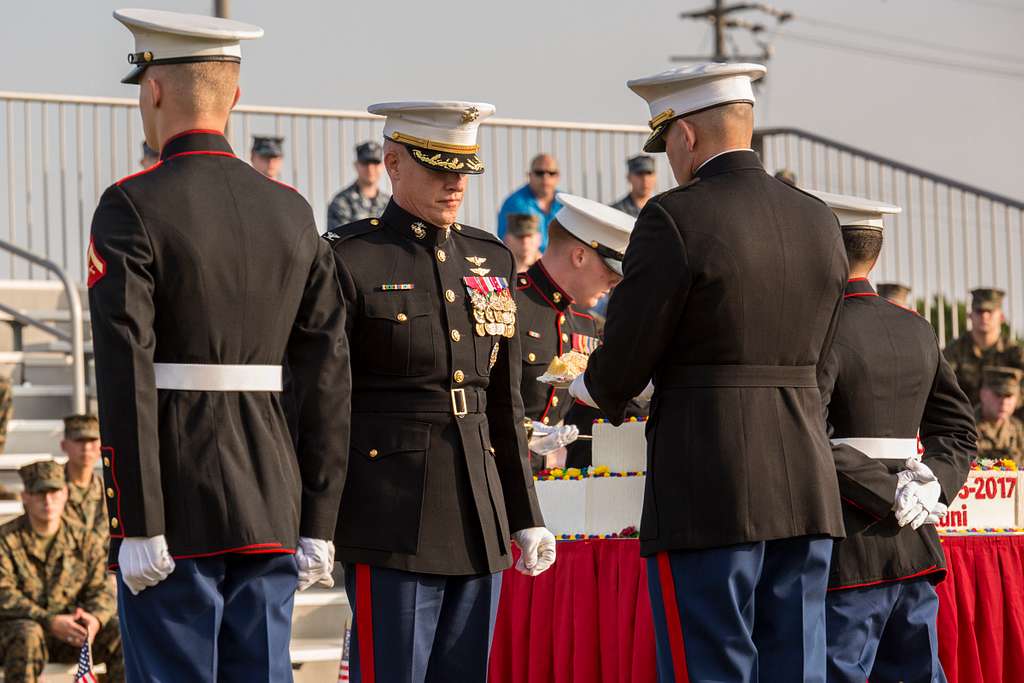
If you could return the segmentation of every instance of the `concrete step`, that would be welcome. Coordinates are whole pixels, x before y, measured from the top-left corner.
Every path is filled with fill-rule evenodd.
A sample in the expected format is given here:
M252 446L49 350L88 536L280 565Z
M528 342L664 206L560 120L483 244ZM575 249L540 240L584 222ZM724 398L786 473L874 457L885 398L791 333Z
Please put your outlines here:
M8 427L7 442L5 451L11 453L49 453L53 455L61 454L59 443L63 435L63 423L61 419L26 419L19 417L16 412L15 418L11 420ZM61 416L67 413L57 413Z
M72 389L70 385L46 385L22 384L13 386L14 413L18 418L31 420L61 417L70 413L72 409L71 397Z
M351 617L351 610L343 587L339 588L336 583L336 587L331 589L311 588L296 595L293 616L293 638L341 638L347 624Z

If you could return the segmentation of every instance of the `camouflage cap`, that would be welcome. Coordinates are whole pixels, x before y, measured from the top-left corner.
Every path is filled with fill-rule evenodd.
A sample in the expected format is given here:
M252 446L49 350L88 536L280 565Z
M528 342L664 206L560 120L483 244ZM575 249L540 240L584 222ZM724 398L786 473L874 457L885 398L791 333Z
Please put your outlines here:
M381 163L382 159L382 148L381 144L375 141L367 141L356 146L355 148L357 161L363 163Z
M1020 382L1023 372L1017 368L1000 366L988 366L983 368L982 373L982 387L988 389L1001 396L1009 396L1020 392Z
M904 305L907 303L908 297L911 290L909 286L899 283L880 283L877 288L877 293L882 297L890 301Z
M100 435L98 418L90 414L77 414L68 416L63 419L64 425L64 438L70 441L99 439Z
M1005 291L997 288L977 288L971 290L972 300L972 310L992 311L1001 309L1003 300L1005 296Z
M537 214L525 213L512 213L507 216L506 223L508 234L515 236L527 236L539 232L540 226L540 218Z
M66 484L64 466L51 459L33 462L18 469L18 473L22 480L25 492L36 493L64 488Z
M627 162L628 174L650 174L655 173L655 163L654 158L648 155L641 154L628 159Z
M274 158L283 156L283 145L285 138L281 136L253 136L253 143L251 153L255 155Z

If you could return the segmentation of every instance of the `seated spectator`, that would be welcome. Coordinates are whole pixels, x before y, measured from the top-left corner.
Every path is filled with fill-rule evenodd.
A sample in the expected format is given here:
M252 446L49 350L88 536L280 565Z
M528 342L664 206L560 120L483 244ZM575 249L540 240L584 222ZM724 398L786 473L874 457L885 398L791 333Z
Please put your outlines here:
M142 156L139 162L140 167L144 169L151 167L159 161L160 153L152 148L144 141L142 144Z
M381 175L382 147L378 142L368 141L356 146L356 160L354 164L357 176L354 182L334 196L328 207L327 230L368 218L380 217L390 200L390 195L380 190L379 183Z
M98 418L93 415L72 415L64 418L64 437L61 443L61 449L68 458L64 474L68 485L68 498L64 513L64 517L104 539L105 544L110 540L102 478L95 470L100 457L100 436Z
M911 290L908 286L898 283L880 283L877 287L877 291L878 295L893 303L906 308L909 307L909 294Z
M254 136L250 160L252 166L262 174L274 180L278 180L283 163L283 143L285 138L280 136Z
M3 453L6 447L6 438L8 426L13 414L13 401L12 378L8 375L0 375L0 453Z
M62 517L68 494L63 467L51 459L24 466L19 471L24 487L22 494L25 513L0 527L0 654L6 683L36 682L48 661L72 664L79 661L82 645L88 638L92 643L93 660L107 665L107 681L114 683L125 681L115 597L106 578L107 551L101 539Z
M541 239L539 230L540 218L535 214L522 213L520 214L510 214L507 218L507 228L503 240L512 252L515 258L518 272L524 272L540 258L540 247Z
M982 368L990 366L1011 367L1024 370L1024 348L1007 336L1003 331L1004 316L1002 305L1005 294L1003 290L992 288L977 288L971 291L972 299L970 315L970 329L948 344L943 352L955 373L960 387L975 408L979 402L979 391L982 380Z
M797 185L797 178L795 173L789 169L781 169L774 174L775 178L789 185L796 187Z
M1020 394L1020 381L1023 374L1018 368L989 366L983 369L983 378L980 390L980 403L976 410L976 419L978 435L978 459L1011 459L1020 466L1024 464L1024 423L1013 416Z
M507 230L507 219L510 214L527 213L538 215L540 223L541 245L541 253L546 249L548 238L548 224L562 206L556 196L560 173L557 162L550 154L543 153L536 156L531 160L528 183L511 194L503 203L499 211L497 235L502 240Z
M630 187L630 193L610 206L636 218L648 200L653 195L657 182L654 159L648 155L642 154L630 158L627 162L627 177Z

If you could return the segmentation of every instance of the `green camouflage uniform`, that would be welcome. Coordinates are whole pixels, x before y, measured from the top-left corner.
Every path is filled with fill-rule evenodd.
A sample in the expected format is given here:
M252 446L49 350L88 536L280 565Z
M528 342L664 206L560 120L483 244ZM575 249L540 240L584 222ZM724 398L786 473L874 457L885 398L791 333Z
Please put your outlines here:
M978 436L978 458L989 459L1012 459L1019 465L1024 465L1024 422L1013 416L999 422L992 420L983 420L981 406L975 412ZM1020 396L1022 372L1016 368L1012 367L989 366L983 370L982 387L987 389L1002 397Z
M960 387L965 393L973 406L977 406L979 402L979 394L982 378L982 368L988 366L1005 366L1024 369L1024 348L1003 336L990 348L982 350L976 346L969 332L966 332L945 347L944 354L955 373Z
M71 614L79 607L99 620L101 627L92 645L93 660L107 665L107 681L118 683L125 681L115 597L106 577L107 552L103 540L76 524L63 520L56 534L45 538L33 530L29 518L26 514L0 526L0 658L3 664L5 683L36 682L48 660L73 664L79 660L80 647L54 638L50 632L50 621L55 616ZM26 492L38 493L65 488L64 469L53 460L28 464L19 470Z
M109 542L109 529L107 521L106 505L103 494L103 483L100 477L94 474L89 484L85 487L79 487L69 481L68 487L69 493L67 502L63 515L64 519L73 522L82 527L88 532L103 540L104 548Z
M0 377L0 453L4 452L6 444L6 438L8 426L13 414L13 404L12 383L10 377Z
M977 457L981 459L1000 459L1009 458L1015 461L1019 466L1024 467L1024 422L1012 416L1000 423L982 420L980 406L976 411L978 439Z

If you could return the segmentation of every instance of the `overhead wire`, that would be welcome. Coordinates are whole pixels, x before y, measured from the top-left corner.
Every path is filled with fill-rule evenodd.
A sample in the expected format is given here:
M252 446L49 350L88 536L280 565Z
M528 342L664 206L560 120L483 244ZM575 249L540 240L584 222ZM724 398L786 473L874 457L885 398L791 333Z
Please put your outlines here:
M983 73L994 76L1018 79L1024 79L1024 70L950 60L908 52L861 45L834 39L781 30L776 34L781 38L792 40L831 49L844 50L908 63L959 70L971 73Z
M983 50L905 36L840 22L811 17L801 14L795 16L793 20L825 28L830 28L852 33L857 33L875 38L897 42L901 44L913 45L943 52L977 56L987 59L1016 62L1024 61L1024 55L1014 55Z

